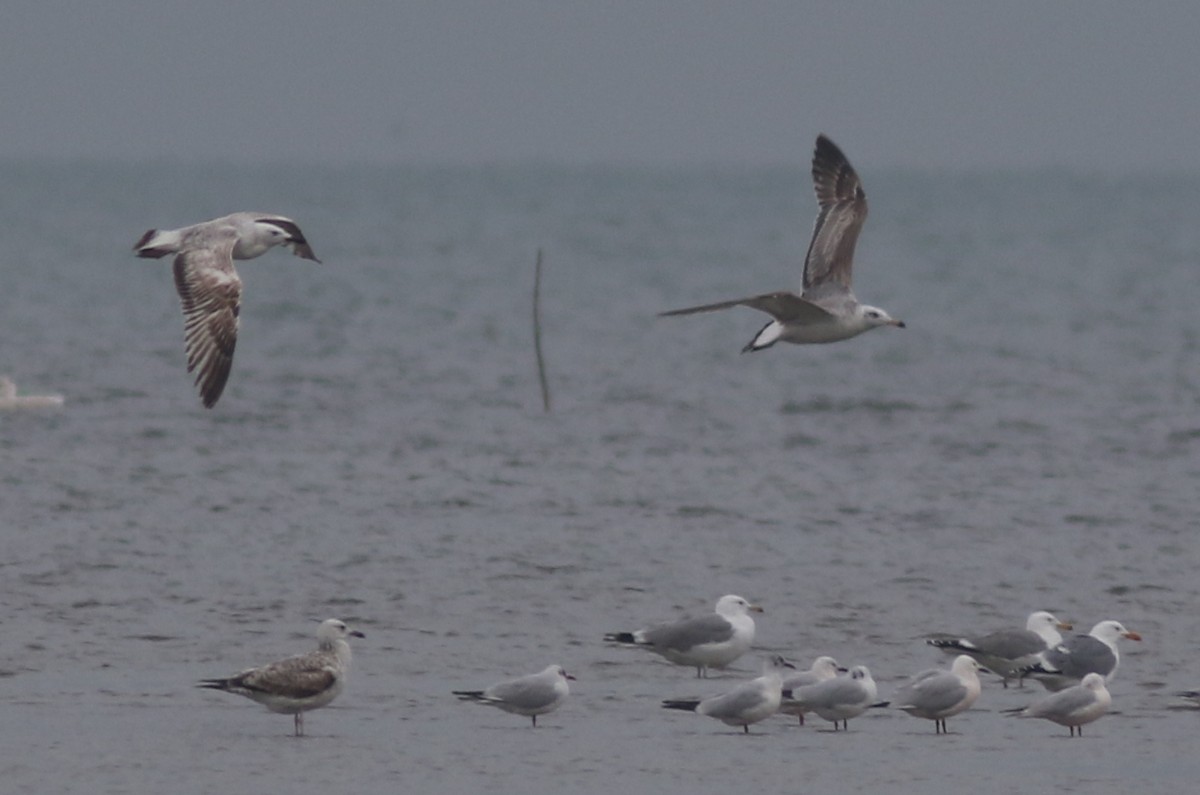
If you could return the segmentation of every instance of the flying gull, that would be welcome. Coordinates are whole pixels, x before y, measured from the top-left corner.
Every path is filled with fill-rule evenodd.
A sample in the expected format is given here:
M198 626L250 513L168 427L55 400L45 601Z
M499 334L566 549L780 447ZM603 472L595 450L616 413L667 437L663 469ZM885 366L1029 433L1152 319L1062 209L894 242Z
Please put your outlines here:
M202 680L197 686L238 694L263 705L273 712L294 715L294 736L304 735L304 712L326 706L334 700L343 689L351 660L351 649L345 638L349 636L362 638L364 633L349 630L343 621L331 618L322 622L317 630L318 649L309 653L291 657L256 668L248 669L230 678Z
M713 614L631 632L615 632L604 635L606 641L646 648L679 665L695 666L698 678L706 676L708 667L726 667L750 649L755 633L755 622L748 612L762 612L762 608L736 595L725 595L718 600Z
M916 675L898 690L892 702L895 706L911 715L935 721L935 734L947 733L946 719L969 709L980 694L981 686L977 674L981 667L971 656L959 655L953 662L949 671L941 669L928 669Z
M1069 728L1070 736L1082 735L1082 725L1098 720L1108 711L1112 700L1103 676L1098 673L1089 673L1083 677L1080 683L1055 693L1016 713L1019 717L1042 718Z
M147 231L133 247L138 257L160 258L169 254L175 255L173 268L176 287L181 300L185 321L185 339L189 373L195 371L203 406L211 409L220 397L230 373L238 329L242 284L233 264L234 259L252 259L279 245L290 247L296 256L319 262L297 224L290 218L273 214L241 212L179 229Z
M849 719L860 715L874 704L877 694L877 686L867 666L853 666L846 675L784 691L784 705L814 712L820 717L833 723L835 732L840 721L847 730Z
M787 694L800 688L818 683L836 677L838 673L846 670L839 667L835 659L828 656L822 656L815 659L810 668L804 671L799 671L785 678L782 685L783 692ZM798 716L800 725L804 725L805 720L804 716L807 708L795 701L785 699L780 708L781 713Z
M1114 676L1119 664L1118 640L1124 638L1140 642L1141 636L1137 633L1126 629L1119 621L1105 620L1096 624L1087 635L1078 634L1060 644L1041 653L1035 662L1023 670L1024 675L1035 678L1051 691L1059 691L1077 684L1087 673L1100 673L1108 683Z
M1037 611L1029 615L1024 629L1001 630L977 637L959 637L951 635L939 635L928 638L927 643L949 654L966 654L974 658L985 668L1002 677L1005 689L1009 679L1016 678L1023 687L1022 670L1037 661L1037 655L1063 642L1059 629L1070 630L1071 624L1061 621L1049 612Z
M533 727L537 726L537 716L554 711L563 703L569 693L568 680L575 680L574 676L568 675L560 665L552 664L539 673L495 684L483 691L451 691L462 700L496 707L507 712L531 717Z
M713 718L731 726L741 726L745 733L749 734L749 726L773 715L781 707L783 671L795 667L776 655L765 662L763 676L739 685L729 692L700 700L664 700L663 708L691 711Z
M767 313L773 318L741 351L764 350L779 341L801 344L834 342L851 338L873 328L887 325L904 328L905 324L879 308L859 303L851 291L853 256L857 239L867 215L867 201L858 176L840 149L826 136L817 137L812 164L813 181L820 209L805 261L801 295L783 291L664 312L660 316L686 315L744 306Z

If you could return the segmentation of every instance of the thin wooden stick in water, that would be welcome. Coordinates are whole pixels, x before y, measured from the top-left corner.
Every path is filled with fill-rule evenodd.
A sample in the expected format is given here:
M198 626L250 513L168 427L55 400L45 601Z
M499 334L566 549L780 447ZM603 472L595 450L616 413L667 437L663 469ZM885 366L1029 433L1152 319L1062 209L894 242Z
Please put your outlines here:
M540 305L540 288L542 269L543 253L540 247L537 251L535 269L535 278L533 292L533 326L534 344L539 378L544 409L547 413L551 411L551 401L546 374L541 342Z

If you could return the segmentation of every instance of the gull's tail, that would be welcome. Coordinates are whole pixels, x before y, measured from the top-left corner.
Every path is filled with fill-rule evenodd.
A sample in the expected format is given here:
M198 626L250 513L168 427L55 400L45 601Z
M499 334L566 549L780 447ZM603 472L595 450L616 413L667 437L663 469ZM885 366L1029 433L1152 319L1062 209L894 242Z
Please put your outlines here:
M686 711L695 711L700 702L699 700L665 700L661 703L664 708L681 710Z
M177 253L179 249L179 233L175 230L164 230L150 229L140 238L133 248L139 258L160 258L169 254Z

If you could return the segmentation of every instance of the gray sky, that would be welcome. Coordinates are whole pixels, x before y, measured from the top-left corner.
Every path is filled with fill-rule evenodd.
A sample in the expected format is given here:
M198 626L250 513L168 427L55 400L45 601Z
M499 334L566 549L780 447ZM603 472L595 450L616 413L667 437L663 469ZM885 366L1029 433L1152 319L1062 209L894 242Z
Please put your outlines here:
M864 164L965 169L1047 165L1104 171L1200 170L1200 3L1030 2L947 0L822 3L696 0L539 0L364 2L189 0L78 2L6 0L0 13L0 157L38 156L384 162L471 162L540 159L560 162L805 164L816 132L827 132Z

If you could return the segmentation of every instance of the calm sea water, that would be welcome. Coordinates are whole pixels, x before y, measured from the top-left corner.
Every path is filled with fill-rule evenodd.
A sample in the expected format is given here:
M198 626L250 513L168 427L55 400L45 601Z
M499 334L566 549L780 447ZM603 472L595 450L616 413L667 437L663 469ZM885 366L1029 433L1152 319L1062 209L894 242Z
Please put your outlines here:
M1199 179L1083 177L1066 173L958 176L862 171L873 210L859 245L856 293L909 323L835 345L737 353L764 321L750 310L659 320L659 310L796 285L816 206L805 170L654 170L530 167L459 169L259 168L0 163L0 368L28 392L63 392L62 411L0 413L1 778L6 792L445 792L1010 791L1181 792L1195 784L1195 712L1173 709L1172 691L1200 686L1196 518L1200 513L1200 331L1196 328ZM1112 688L1116 712L1071 741L1059 727L1000 715L1042 693L987 684L978 705L937 738L930 723L879 710L842 735L772 719L749 736L699 717L660 710L660 698L709 695L757 673L757 657L706 683L649 655L603 645L602 634L702 611L728 591L762 602L758 650L871 665L885 698L910 673L945 660L920 640L927 631L981 631L1017 624L1033 609L1050 609L1082 628L1115 617L1146 638L1126 645ZM129 248L146 227L182 225L243 208L285 213L299 220L324 266L275 253L244 265L242 332L230 384L215 411L202 410L184 368L181 320L168 263L134 259ZM339 615L365 631L348 689L333 707L309 715L307 738L291 738L291 721L238 698L193 689L192 682L309 648L317 619ZM458 703L448 692L539 669L554 661L578 677L571 700L533 732L522 718ZM542 323L554 412L542 412L531 343L530 293L536 249L546 252Z

